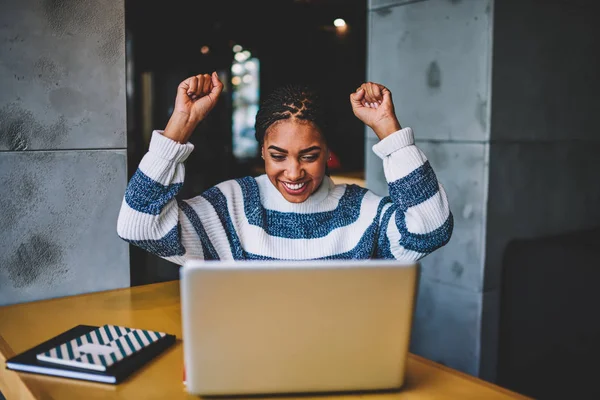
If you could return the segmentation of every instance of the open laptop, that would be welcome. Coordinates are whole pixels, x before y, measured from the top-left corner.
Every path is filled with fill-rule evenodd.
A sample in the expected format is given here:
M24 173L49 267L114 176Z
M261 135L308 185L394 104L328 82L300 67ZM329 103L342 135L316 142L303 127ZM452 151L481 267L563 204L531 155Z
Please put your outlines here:
M238 395L316 393L399 389L403 386L417 289L419 264L387 260L316 261L208 261L189 261L180 270L181 300L184 358L188 393L199 395Z

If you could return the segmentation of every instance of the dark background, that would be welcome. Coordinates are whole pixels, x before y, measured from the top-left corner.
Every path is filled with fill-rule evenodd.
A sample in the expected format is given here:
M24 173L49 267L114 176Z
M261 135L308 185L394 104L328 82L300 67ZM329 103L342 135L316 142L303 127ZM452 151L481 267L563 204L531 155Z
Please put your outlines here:
M141 158L147 150L147 132L142 132L142 109L141 74L151 73L153 88L152 129L165 129L179 82L192 75L217 71L221 74L229 74L233 59L232 47L238 43L260 61L260 94L264 95L283 83L301 82L317 87L321 92L331 114L332 125L327 133L330 148L342 163L338 173L360 174L364 168L364 125L352 114L348 95L366 79L366 1L319 0L211 1L172 0L167 3L129 0L125 2L128 79L128 177L134 173ZM231 96L230 75L219 103L190 139L196 148L186 163L186 179L179 197L190 198L222 180L248 175L256 175L262 163L259 158L239 160L233 156L231 142ZM132 247L132 285L148 283L152 281L177 278L178 271L170 263ZM343 17L349 28L344 35L337 34L332 21ZM209 46L211 52L202 55L201 46Z

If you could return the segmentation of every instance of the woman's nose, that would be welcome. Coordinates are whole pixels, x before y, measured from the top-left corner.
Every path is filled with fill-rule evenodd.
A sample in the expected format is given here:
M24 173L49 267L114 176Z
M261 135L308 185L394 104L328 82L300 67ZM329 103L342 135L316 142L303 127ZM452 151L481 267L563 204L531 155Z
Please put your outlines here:
M291 181L295 181L303 177L303 170L300 163L296 161L291 161L288 166L287 171L287 178Z

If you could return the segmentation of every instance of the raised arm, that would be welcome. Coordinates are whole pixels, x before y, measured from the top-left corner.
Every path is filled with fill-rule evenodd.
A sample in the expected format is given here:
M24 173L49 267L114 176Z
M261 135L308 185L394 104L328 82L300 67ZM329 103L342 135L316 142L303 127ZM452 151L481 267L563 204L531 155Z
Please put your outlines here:
M193 76L183 81L178 87L174 110L165 130L153 132L148 152L143 157L136 172L128 183L117 222L117 233L123 239L156 255L178 264L182 263L185 257L191 256L204 258L207 254L207 247L211 244L202 234L196 215L185 202L178 203L175 197L183 185L185 171L184 162L195 147L188 141L193 131L215 106L223 87L216 73Z
M382 159L385 176L388 184L391 201L383 210L380 223L377 254L377 258L392 258L406 260L418 260L446 244L452 235L453 227L453 217L449 207L447 196L443 187L439 182L429 162L423 152L415 146L412 128L402 128L396 116L391 92L385 87L377 83L369 82L363 84L349 96L354 115L373 130L380 140L372 149Z

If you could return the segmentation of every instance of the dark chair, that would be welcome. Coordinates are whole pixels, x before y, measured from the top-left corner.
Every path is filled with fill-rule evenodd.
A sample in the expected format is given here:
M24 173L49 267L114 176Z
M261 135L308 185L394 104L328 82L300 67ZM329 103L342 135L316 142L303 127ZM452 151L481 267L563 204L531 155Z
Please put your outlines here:
M504 255L501 290L497 383L502 386L537 399L600 399L600 228L550 237L513 241L507 247Z

